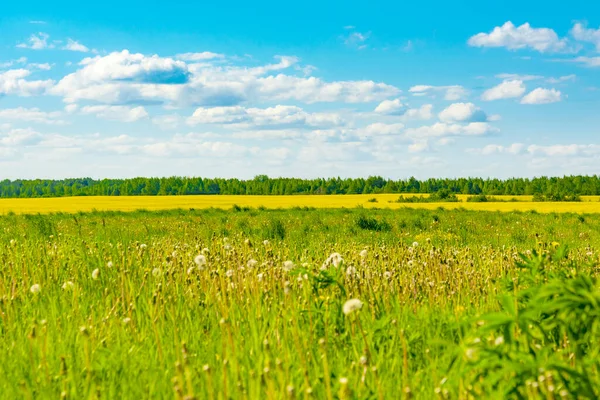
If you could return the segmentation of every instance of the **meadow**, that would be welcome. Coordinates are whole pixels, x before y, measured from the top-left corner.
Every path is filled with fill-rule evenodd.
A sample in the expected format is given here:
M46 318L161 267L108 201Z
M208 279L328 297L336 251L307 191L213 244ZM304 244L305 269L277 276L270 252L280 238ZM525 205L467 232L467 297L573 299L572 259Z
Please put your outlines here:
M14 213L21 214L66 212L70 213L96 211L121 211L218 208L229 209L235 206L257 208L280 209L299 207L328 208L354 208L358 207L399 209L404 208L436 209L442 207L449 209L462 209L488 211L523 211L588 213L600 213L600 196L581 196L581 202L532 202L533 196L493 196L497 201L480 203L466 202L470 195L457 195L459 202L453 203L398 203L399 194L359 194L355 195L271 195L267 196L251 195L197 195L175 196L79 196L73 197L0 199L0 214ZM430 194L418 194L402 193L403 197L426 197Z
M460 398L597 398L600 393L600 378L597 361L600 318L600 296L596 283L600 242L600 219L594 214L519 212L510 213L439 209L323 209L301 208L274 210L238 207L231 209L183 210L0 216L0 359L0 398L106 398L246 399L315 398L321 399Z

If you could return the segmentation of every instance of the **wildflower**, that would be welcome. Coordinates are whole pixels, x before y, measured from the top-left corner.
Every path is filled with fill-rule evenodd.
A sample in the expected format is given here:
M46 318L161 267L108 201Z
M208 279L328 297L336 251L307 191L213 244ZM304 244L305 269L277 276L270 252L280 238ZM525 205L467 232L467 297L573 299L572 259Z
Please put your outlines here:
M468 360L474 360L476 356L477 352L478 351L474 348L467 348L465 352L465 355Z
M332 253L326 260L322 266L321 269L323 270L327 269L330 265L332 265L337 268L343 261L343 260L342 256L338 253Z
M193 273L195 269L195 267L190 267L189 269L188 267L187 274L189 275Z
M384 278L389 279L391 278L392 274L390 271L385 271L384 274Z
M35 284L31 286L30 291L31 293L35 294L39 294L41 290L41 286L39 284Z
M226 251L230 251L232 248L233 247L229 244L225 244L224 247L224 248Z
M152 270L152 274L154 277L158 277L160 276L162 271L161 270L160 268L155 268Z
M345 302L343 306L343 312L345 315L349 315L355 311L359 310L362 308L363 304L359 299L350 299Z
M249 261L248 259L247 266L248 268L252 268L257 267L255 266L259 263L254 259L250 259Z
M264 274L262 273L260 273L257 275L258 281L262 281L264 276Z
M357 271L355 267L353 266L348 266L346 270L346 275L348 276L352 276L356 275Z
M131 318L127 317L124 317L122 321L123 325L126 325L130 323L131 322Z
M91 274L92 278L92 279L96 280L98 279L100 274L100 270L99 269L95 269L94 271L93 269L92 276Z
M264 246L268 246L270 244L269 240L264 240L263 243Z
M147 248L147 245L143 243L139 245L139 248L143 250Z
M207 262L206 256L203 254L198 254L194 259L195 264L199 267L197 268L203 269Z
M171 255L172 255L173 258L176 258L178 254L176 250L174 251L173 251Z
M64 283L63 282L62 289L65 290L69 290L74 288L74 283L72 281L68 281Z
M232 277L234 273L235 272L231 269L226 271L226 276L228 277Z
M365 249L363 249L360 253L360 257L364 259L365 258L367 257L368 253L369 252Z
M108 261L107 266L108 268L112 268L113 267L113 263L112 261Z
M204 255L208 254L211 251L207 248L203 248L201 251L201 254Z
M504 339L503 336L500 336L496 338L494 342L495 346L498 346L504 343Z
M418 247L419 243L415 241L415 242L412 243L412 247L414 248Z
M344 377L340 377L339 381L341 385L347 385L348 383L348 378Z
M283 263L283 268L284 270L289 272L290 271L295 267L295 264L291 261L288 260Z

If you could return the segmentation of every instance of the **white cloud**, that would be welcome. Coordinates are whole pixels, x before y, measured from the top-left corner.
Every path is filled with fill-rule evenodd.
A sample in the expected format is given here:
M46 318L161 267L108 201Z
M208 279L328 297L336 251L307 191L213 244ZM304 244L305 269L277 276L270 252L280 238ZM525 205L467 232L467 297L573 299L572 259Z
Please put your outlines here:
M406 129L406 136L413 139L438 138L449 136L482 136L498 131L487 122L472 122L466 125L454 124L450 124L442 122L439 122L432 125Z
M597 51L600 51L600 28L596 30L597 29L591 29L587 28L584 24L580 23L576 23L571 30L571 35L577 40L591 43L595 46Z
M573 59L566 59L554 60L556 61L565 62L569 62L582 64L587 67L594 68L600 67L600 57L596 56L592 57L586 56L580 56Z
M507 80L494 87L487 90L482 94L481 99L485 101L490 101L502 99L506 99L519 97L523 95L527 89L521 80Z
M54 82L51 80L26 80L26 78L31 75L31 71L24 69L15 69L13 70L9 70L5 72L0 72L0 95L11 95L24 96L24 97L43 94L53 86Z
M67 39L67 44L61 48L64 50L80 52L90 52L89 48L82 44L70 38Z
M152 123L158 126L164 130L170 130L175 129L180 126L183 121L183 119L180 115L176 114L165 115L157 116L152 118Z
M387 124L383 123L373 123L357 130L356 135L362 138L385 135L399 135L402 131L404 127L404 124L400 123Z
M555 89L536 88L521 99L521 104L546 104L558 102L561 100L561 92Z
M483 122L487 120L487 115L479 108L472 103L454 103L439 113L439 119L443 122Z
M58 125L67 123L61 119L62 115L62 112L46 112L36 108L31 108L17 107L19 108L5 109L0 109L0 120L17 120L24 121L47 124L54 124Z
M210 60L215 59L221 59L225 57L224 54L215 53L207 51L203 52L190 52L186 53L178 54L174 57L180 60L194 62Z
M413 143L408 146L408 151L411 153L415 153L428 151L430 149L428 141L424 140L425 141L417 141Z
M404 115L407 110L407 106L402 103L398 98L393 100L384 100L373 110L377 113L388 115Z
M25 146L32 145L37 143L41 140L42 136L41 134L29 128L25 129L12 129L4 132L0 132L0 146L7 146L11 147L18 146Z
M485 155L498 154L510 154L514 155L521 154L525 151L525 145L521 143L514 143L507 146L495 144L486 145L486 146L480 149L468 149L467 152L472 153Z
M569 145L531 145L527 147L527 152L533 155L554 156L583 156L587 157L600 155L600 145L594 144L583 145L579 144L571 144Z
M367 46L365 43L369 38L371 34L370 32L365 33L357 32L352 32L343 38L346 45L350 47L354 47L360 50L366 48Z
M509 21L500 27L496 27L489 33L479 33L471 37L468 41L469 45L475 47L503 47L511 50L515 50L528 48L541 52L554 52L566 50L567 44L567 39L560 39L554 30L547 28L532 28L528 22L518 27Z
M273 107L263 109L259 108L246 108L241 106L202 108L196 109L193 115L187 121L189 125L206 124L220 124L231 125L238 128L267 128L280 129L310 127L315 128L320 127L320 128L336 126L343 124L343 120L338 114L328 113L308 113L299 107L278 105Z
M134 122L143 119L148 118L148 114L144 107L140 106L136 107L120 106L97 105L95 106L86 106L81 108L81 114L94 115L99 118L123 122Z
M54 45L48 43L49 35L40 31L38 34L32 34L29 38L27 43L20 43L15 47L36 50L41 50L54 47Z
M443 86L417 85L410 88L409 92L416 96L421 96L431 94L431 92L438 92L440 91L445 92L444 98L445 100L454 101L459 100L466 97L468 94L467 90L463 87L459 85Z
M25 57L20 57L20 58L4 62L0 62L0 69L12 67L13 65L20 64L24 64L27 62L27 58Z
M72 102L87 100L111 104L151 103L158 104L218 106L228 106L247 101L271 101L296 100L308 103L323 102L346 102L353 103L379 101L398 94L399 90L393 86L371 81L341 81L327 82L315 77L300 77L281 73L281 71L295 65L298 61L297 57L280 56L277 63L250 68L229 66L224 67L207 64L187 64L183 61L155 56L148 57L141 54L132 54L125 50L102 57L86 58L81 62L82 68L75 72L66 76L57 84L52 93L63 96L65 101Z
M52 69L52 65L48 63L31 63L26 66L29 68L34 68L47 71Z
M575 81L577 77L575 74L569 74L571 75L561 76L557 78L552 77L547 79L546 82L554 84L561 83L569 81Z
M508 73L501 73L503 74L499 74L495 75L495 77L500 79L507 80L515 80L526 81L543 79L544 77L545 76L524 74L524 75L520 74Z
M403 116L404 120L427 120L433 118L432 109L433 111L433 105L429 104L425 104L420 107L408 109Z

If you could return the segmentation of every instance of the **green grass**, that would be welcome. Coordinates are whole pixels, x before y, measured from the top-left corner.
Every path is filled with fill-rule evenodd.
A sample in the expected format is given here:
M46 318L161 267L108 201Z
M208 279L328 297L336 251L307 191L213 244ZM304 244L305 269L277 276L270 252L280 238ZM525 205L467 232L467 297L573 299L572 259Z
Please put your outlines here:
M510 213L434 210L299 209L266 211L238 207L233 210L181 210L154 212L0 216L0 359L0 398L189 398L419 398L444 398L519 397L559 398L561 391L584 393L581 385L555 379L549 392L550 376L537 386L514 378L516 369L501 368L539 348L550 351L535 356L532 366L568 365L590 378L593 393L600 381L595 367L585 363L599 343L595 319L586 328L587 336L568 340L528 339L521 324L483 325L479 322L506 310L506 296L537 323L548 310L538 310L530 299L548 292L537 287L570 287L580 275L592 277L585 297L596 296L595 278L600 244L600 219L595 215ZM518 261L531 248L546 258L525 271ZM364 307L348 315L342 312L345 301L359 298ZM566 259L551 258L564 245L571 247ZM326 259L338 252L343 260L337 267ZM493 347L501 331L507 347ZM194 260L202 253L207 263L198 267ZM544 304L561 296L551 293ZM483 347L471 345L476 336Z

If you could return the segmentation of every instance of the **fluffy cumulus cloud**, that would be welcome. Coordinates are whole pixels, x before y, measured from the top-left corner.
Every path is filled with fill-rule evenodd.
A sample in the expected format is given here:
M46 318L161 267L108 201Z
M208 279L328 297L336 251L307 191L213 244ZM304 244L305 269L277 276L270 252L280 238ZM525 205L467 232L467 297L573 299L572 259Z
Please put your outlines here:
M439 119L444 122L483 122L487 120L487 115L473 103L454 103L439 113Z
M413 139L438 138L453 136L483 136L497 131L498 130L486 122L472 122L465 125L450 123L439 122L432 125L406 129L406 136Z
M27 42L17 44L16 48L24 48L34 50L41 50L54 47L54 44L48 43L49 35L40 31L39 33L31 35Z
M134 122L148 118L148 114L143 106L131 107L125 106L94 105L96 106L88 106L82 107L80 111L82 114L93 115L103 119L124 122Z
M124 104L136 102L159 104L217 106L231 106L247 101L270 101L295 100L307 103L326 102L343 102L356 103L382 100L399 93L398 89L390 85L369 81L341 81L327 82L315 77L308 77L285 74L281 72L299 63L297 57L278 56L278 62L251 68L232 66L216 66L209 63L189 64L179 59L133 54L126 50L107 55L84 59L79 70L61 79L53 89L53 93L64 97L66 102L75 102L81 100L95 101L110 104ZM183 58L196 57L189 55Z
M68 38L67 41L66 45L61 48L64 50L80 52L90 52L89 48L75 40Z
M31 108L17 107L19 108L4 109L0 109L0 121L4 120L17 121L24 121L36 123L56 125L67 124L62 118L62 112L49 112L43 111L38 108Z
M536 88L521 99L521 104L546 104L553 103L561 101L561 92L555 89Z
M532 49L542 53L564 51L567 47L567 40L558 36L555 31L549 28L533 28L529 23L525 23L519 26L515 26L512 22L508 21L501 26L495 27L490 33L479 33L468 39L468 45L475 47L503 47L511 50L526 49Z
M431 95L440 92L444 93L444 100L454 101L459 100L466 97L468 94L467 90L463 87L459 85L443 86L419 85L415 85L408 90L415 96L420 96Z
M230 125L241 128L266 128L277 129L311 127L314 128L325 128L340 125L344 122L339 115L332 113L308 113L301 108L296 106L290 106L276 105L278 106L261 109L262 108L247 108L239 106L204 108L198 108L194 113L187 121L189 125L208 124L217 124Z
M53 86L54 82L51 80L32 80L26 79L33 73L26 69L14 69L3 72L0 72L0 95L9 95L24 96L24 97L44 94L48 90Z
M573 27L571 31L571 35L576 39L582 41L591 43L595 46L597 51L600 51L600 29L593 29L587 28L584 24L580 23L576 23Z
M404 115L408 109L406 105L402 103L400 99L395 99L393 100L384 100L375 108L375 112L378 113L388 115Z
M485 101L491 101L495 100L515 98L520 97L526 92L526 88L522 80L506 80L498 85L487 90L482 94L481 99Z

